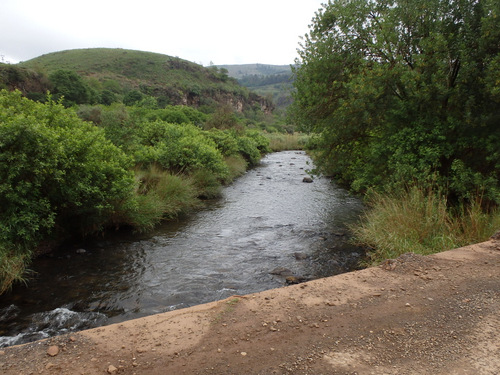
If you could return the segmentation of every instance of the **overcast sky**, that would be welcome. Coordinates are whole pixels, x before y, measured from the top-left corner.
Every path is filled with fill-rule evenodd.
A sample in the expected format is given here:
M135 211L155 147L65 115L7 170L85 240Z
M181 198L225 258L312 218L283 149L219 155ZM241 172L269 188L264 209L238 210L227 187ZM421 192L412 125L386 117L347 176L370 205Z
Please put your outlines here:
M281 65L293 63L300 40L309 30L308 26L317 11L326 0L133 0L72 0L0 0L0 61L14 63L28 60L46 53L70 49L102 47L131 49L161 53L178 57L201 64L237 64L256 63Z

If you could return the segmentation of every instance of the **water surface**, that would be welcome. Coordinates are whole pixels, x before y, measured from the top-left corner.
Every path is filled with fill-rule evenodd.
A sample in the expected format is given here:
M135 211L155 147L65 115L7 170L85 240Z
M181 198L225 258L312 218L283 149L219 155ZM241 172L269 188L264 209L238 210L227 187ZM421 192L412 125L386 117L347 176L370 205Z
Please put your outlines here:
M345 225L356 219L362 209L360 201L336 186L328 178L315 178L313 183L302 182L312 167L309 157L303 152L288 151L266 155L260 165L224 189L223 197L185 219L164 224L152 233L141 237L125 233L118 233L81 244L69 246L54 254L38 259L32 267L35 273L27 288L19 285L0 299L0 346L11 345L62 333L126 320L186 307L225 298L236 294L241 295L265 290L285 285L285 276L272 273L277 267L285 268L295 275L311 279L342 273L352 269L360 255L359 249L346 244Z

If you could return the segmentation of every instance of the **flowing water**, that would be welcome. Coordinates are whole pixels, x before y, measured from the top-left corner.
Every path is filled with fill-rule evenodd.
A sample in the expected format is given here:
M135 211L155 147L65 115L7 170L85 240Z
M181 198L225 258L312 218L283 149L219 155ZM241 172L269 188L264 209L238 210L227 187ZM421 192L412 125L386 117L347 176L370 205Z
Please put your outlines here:
M109 324L225 298L236 294L241 295L265 290L285 285L285 276L292 274L309 280L341 273L353 269L361 254L360 250L346 243L345 225L356 219L362 210L361 202L333 184L326 178L315 178L313 183L304 183L303 179L312 165L305 152L286 151L267 155L258 166L224 189L222 198L184 219L166 224L145 236L135 236L129 233L118 233L75 246L68 246L55 253L36 260L32 267L34 272L27 286L17 285L12 291L0 297L0 346L13 345L72 331Z

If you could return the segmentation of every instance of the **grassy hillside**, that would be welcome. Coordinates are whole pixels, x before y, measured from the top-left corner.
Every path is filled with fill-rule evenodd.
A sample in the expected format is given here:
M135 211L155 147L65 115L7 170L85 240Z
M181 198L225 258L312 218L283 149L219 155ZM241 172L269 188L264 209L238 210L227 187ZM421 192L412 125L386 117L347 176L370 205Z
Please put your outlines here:
M49 73L59 69L66 69L73 70L82 75L95 77L101 80L110 79L115 79L138 83L145 81L155 84L161 84L165 85L194 83L202 80L211 82L222 83L220 79L209 70L197 64L178 58L156 53L118 49L96 48L94 49L87 49L69 50L47 54L19 64L19 66L44 70ZM227 86L232 86L230 82Z
M34 59L17 64L17 66L48 74L61 69L75 71L98 89L107 89L119 94L124 94L132 90L138 90L144 94L160 98L168 104L185 104L198 107L203 106L210 106L214 107L218 104L229 104L239 111L259 106L267 111L272 110L272 103L241 86L232 78L215 66L207 68L180 58L156 53L120 49L98 48L61 51L43 55Z

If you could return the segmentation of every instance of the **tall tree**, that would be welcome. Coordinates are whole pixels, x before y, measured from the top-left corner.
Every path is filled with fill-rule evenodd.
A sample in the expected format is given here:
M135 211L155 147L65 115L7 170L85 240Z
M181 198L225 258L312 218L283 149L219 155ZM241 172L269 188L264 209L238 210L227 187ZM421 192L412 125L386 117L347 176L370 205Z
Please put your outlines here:
M294 71L296 92L291 112L295 121L309 130L320 133L321 165L356 190L362 191L370 187L398 187L413 180L434 182L449 188L450 195L457 198L467 198L471 192L481 189L490 200L500 203L500 94L499 66L500 58L500 2L493 0L333 0L317 13L301 47Z

